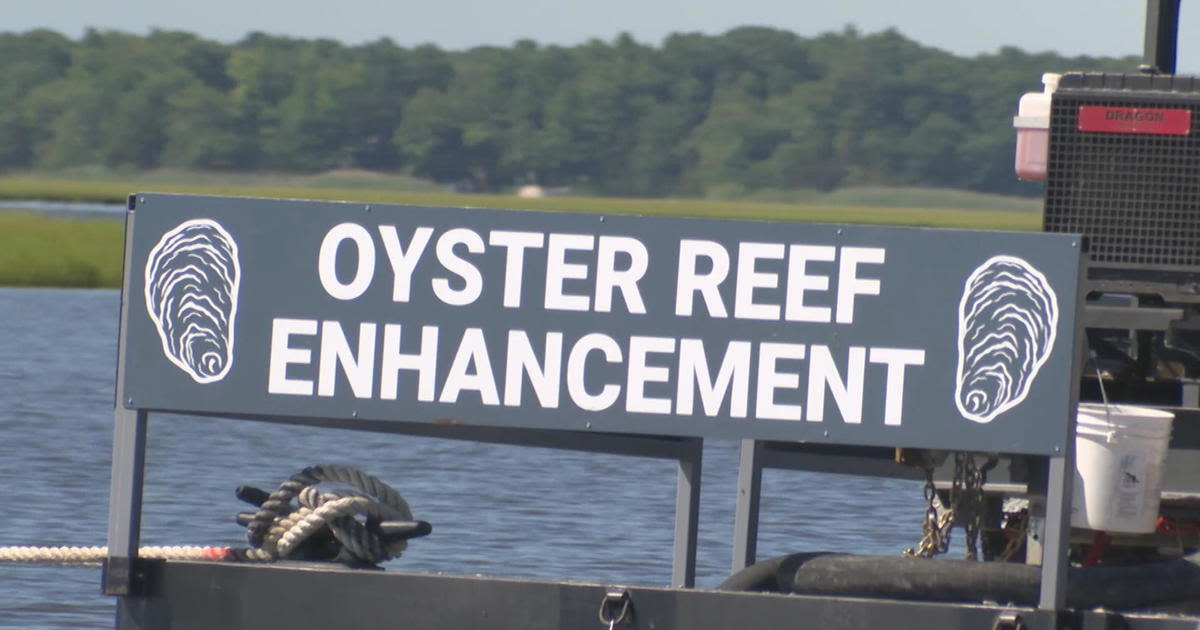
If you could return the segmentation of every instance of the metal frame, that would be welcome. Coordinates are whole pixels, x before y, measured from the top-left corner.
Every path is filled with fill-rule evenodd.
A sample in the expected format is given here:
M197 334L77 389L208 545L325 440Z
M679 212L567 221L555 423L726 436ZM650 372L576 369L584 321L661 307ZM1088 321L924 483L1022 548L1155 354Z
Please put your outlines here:
M757 540L762 478L762 471L769 468L805 471L909 478L915 480L923 478L918 469L894 462L894 448L867 447L767 441L747 439L740 442L737 496L735 514L732 571L736 572L757 562Z
M1174 74L1176 69L1177 46L1180 0L1147 0L1147 16L1145 29L1143 61L1139 67L1140 71L1151 74Z
M737 502L735 510L735 537L731 570L737 572L757 562L757 540L763 468L779 468L799 470L822 470L821 463L811 467L807 461L809 454L786 449L784 444L754 440L742 440L740 451ZM1068 541L1074 455L1072 446L1070 452L1060 456L1048 458L1048 472L1042 492L1046 494L1044 517L1045 521L1040 609L1059 610L1065 607ZM883 471L887 462L875 460L876 474ZM849 466L841 472L864 472ZM911 468L902 476L912 476Z
M189 413L195 416L290 424L469 441L677 460L676 505L671 586L683 588L693 587L695 581L698 535L698 519L703 457L703 440L699 438L645 436L531 429L506 429L498 427L462 425L433 425L421 423L250 416ZM117 466L118 458L132 452L144 460L146 420L151 411L166 412L171 410L139 410L135 412L118 408L116 442L133 444L121 429L122 416L136 414L141 417L138 448L126 447L119 456L114 449L113 480L113 498L118 497L117 486L135 488L139 500L124 502L110 514L110 564L122 565L135 555L114 554L111 550L129 551L136 548L137 524L140 520L141 464ZM132 541L127 547L114 547L111 542L128 538ZM105 592L109 594L126 594L110 589L106 580ZM130 517L128 527L122 519L127 513ZM125 538L114 539L113 532Z
M704 442L698 438L669 438L529 430L507 430L491 427L435 426L406 423L373 423L311 422L274 418L269 421L442 438L657 458L674 459L678 463L671 586L690 589L695 583L698 535L698 519ZM141 500L148 414L145 410L131 411L117 408L114 438L112 505L109 520L109 550L104 579L104 593L112 595L130 595L138 592L136 570L141 511Z
M128 258L132 243L135 200L131 195L126 215L125 262L123 272L123 283L119 322L118 350L116 372L113 449L108 528L108 558L104 564L103 593L114 595L131 595L135 581L134 566L139 546L148 414L143 410L127 410L122 403L125 393L125 361L128 318L126 288L129 284L131 269Z
M138 559L147 433L151 414L178 412L170 408L133 408L125 393L132 247L137 202L131 197L126 218L126 252L118 351L110 513L108 527L109 552L103 579L103 592L119 596L117 627L141 627L145 624L168 623L173 627L229 614L230 605L221 598L242 598L244 589L200 589L195 602L184 596L198 570L212 580L230 579L243 586L261 584L265 594L276 588L274 578L282 576L287 583L304 582L303 590L312 588L307 579L333 584L368 582L384 589L400 584L437 584L439 589L463 579L479 582L478 590L497 594L509 584L518 584L529 597L555 599L544 591L560 594L562 611L579 612L576 591L591 593L594 588L558 583L435 576L404 576L406 581L374 581L383 575L308 567L297 577L280 567L207 567L193 563L157 563ZM284 416L183 412L234 419L328 427L355 430L671 459L678 463L671 588L692 588L695 582L703 438L452 424L437 424L345 418L331 419ZM696 590L638 589L639 601L658 601L657 617L669 625L698 628L721 627L728 614L693 615L686 606L715 610L731 606L757 618L761 610L778 611L767 616L777 620L815 612L870 610L864 623L846 622L857 628L891 623L895 616L926 621L929 614L943 615L946 625L1001 620L998 615L1011 613L1010 608L919 603L835 597L778 597L748 594L697 594ZM913 472L881 461L878 455L887 448L808 444L798 452L792 444L743 439L735 523L734 570L754 562L763 466L842 472L901 475ZM1065 601L1066 553L1070 499L1069 471L1073 470L1073 423L1064 423L1066 452L1051 458L1047 480L1046 543L1040 610L1019 613L1040 621L1026 627L1056 627L1054 612L1062 609ZM179 606L200 606L210 613L191 620ZM449 602L431 608L427 621L443 620ZM1081 363L1077 356L1072 360L1073 381L1077 384ZM1075 322L1076 349L1082 333L1081 316ZM644 621L652 607L639 603L639 617ZM390 606L363 596L376 609ZM485 597L483 603L511 606L517 603L491 601ZM248 619L258 612L236 606ZM530 627L524 622L493 627ZM550 614L548 624L562 619Z

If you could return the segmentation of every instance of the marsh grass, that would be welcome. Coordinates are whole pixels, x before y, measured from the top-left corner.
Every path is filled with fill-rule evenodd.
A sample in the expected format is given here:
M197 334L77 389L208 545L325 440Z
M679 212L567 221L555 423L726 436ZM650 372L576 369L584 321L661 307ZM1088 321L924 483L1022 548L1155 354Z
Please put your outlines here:
M53 217L21 212L0 212L0 286L111 287L120 287L122 270L123 222L113 219L80 219Z
M811 195L810 201L797 203L736 200L653 199L575 197L567 196L530 199L498 194L457 194L444 192L429 183L402 176L352 172L338 172L307 176L231 175L168 172L118 173L107 171L82 171L49 176L36 174L0 176L0 199L123 203L130 192L156 192L434 206L501 208L593 213L916 226L992 230L1037 230L1040 225L1039 201L936 189L856 189ZM0 211L0 286L120 286L122 224L118 220L70 219Z

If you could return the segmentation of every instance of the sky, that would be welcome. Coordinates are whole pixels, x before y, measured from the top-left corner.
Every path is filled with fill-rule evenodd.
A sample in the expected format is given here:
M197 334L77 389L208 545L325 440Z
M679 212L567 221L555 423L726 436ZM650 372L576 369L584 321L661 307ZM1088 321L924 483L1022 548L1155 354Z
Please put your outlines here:
M46 27L77 38L89 27L144 34L155 28L185 31L229 43L253 31L310 39L322 37L354 45L386 37L403 46L433 43L445 49L460 50L481 45L507 45L524 38L544 44L575 45L594 38L610 41L621 32L628 32L639 42L656 45L673 32L721 33L742 25L771 26L809 37L853 25L866 34L894 27L912 40L965 56L994 52L1007 44L1032 52L1053 51L1066 55L1122 56L1142 54L1146 2L1142 0L508 0L217 0L188 1L152 0L0 0L4 16L1 30L15 33ZM1179 59L1179 72L1200 72L1200 0L1183 1Z

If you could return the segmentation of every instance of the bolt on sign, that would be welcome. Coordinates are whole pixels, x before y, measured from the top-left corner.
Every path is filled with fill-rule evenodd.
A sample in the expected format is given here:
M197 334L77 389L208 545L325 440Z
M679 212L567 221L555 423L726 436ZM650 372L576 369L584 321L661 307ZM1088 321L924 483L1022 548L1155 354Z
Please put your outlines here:
M1072 378L1081 260L1078 238L1071 235L420 207L141 194L126 228L132 231L126 260L124 403L133 408L218 414L429 422L736 439L746 438L1052 454L1065 445L1075 384Z

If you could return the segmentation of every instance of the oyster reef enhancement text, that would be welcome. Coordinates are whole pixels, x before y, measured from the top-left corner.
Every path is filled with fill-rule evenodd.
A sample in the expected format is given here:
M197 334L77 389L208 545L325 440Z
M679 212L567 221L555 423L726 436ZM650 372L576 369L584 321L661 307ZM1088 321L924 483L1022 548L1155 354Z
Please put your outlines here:
M333 300L352 302L371 292L388 291L392 304L409 305L416 295L442 308L480 309L477 325L447 327L438 321L385 321L341 321L292 315L272 319L267 392L287 396L331 396L344 387L356 398L451 405L472 396L486 406L527 407L595 412L613 409L638 414L664 414L812 422L835 421L901 426L906 375L925 364L924 349L854 345L850 334L846 345L787 341L797 323L851 329L858 311L882 307L880 272L888 259L884 248L795 243L745 242L727 245L714 241L680 238L676 249L650 251L640 239L629 236L502 230L366 225L346 221L327 231L317 252L316 269L321 288ZM621 317L623 330L647 318L647 291L655 291L652 302L674 312L649 314L658 318L777 321L767 339L674 336L564 331L572 312ZM672 294L642 281L655 263L674 266ZM486 315L504 309L520 309L522 327L499 330ZM864 418L864 400L875 400L880 416ZM395 314L420 315L421 308L398 308Z

